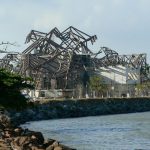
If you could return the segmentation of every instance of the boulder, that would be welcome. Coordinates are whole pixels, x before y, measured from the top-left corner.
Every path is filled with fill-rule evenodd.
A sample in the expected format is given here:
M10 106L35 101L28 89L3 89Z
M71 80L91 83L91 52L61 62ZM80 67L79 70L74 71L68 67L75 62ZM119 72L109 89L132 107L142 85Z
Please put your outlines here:
M54 149L53 145L49 145L46 149L47 150L54 150Z
M0 129L3 130L5 129L5 127L0 121Z
M24 146L23 149L24 150L46 150L44 148L32 145L29 144L29 145Z
M36 143L37 144L42 145L44 142L44 138L41 132L34 132L31 134L31 138L32 142Z
M59 143L56 141L55 141L49 145L46 149L47 150L54 150L54 148L59 146Z
M56 140L52 139L49 139L45 140L45 141L43 145L45 148L46 148L54 143Z
M58 146L53 149L55 150L63 150L62 147Z
M9 117L4 114L0 114L0 125L1 129L7 128L11 127L11 122Z
M22 150L24 146L25 146L30 143L31 139L30 137L26 136L19 136L21 137L17 137L12 140L11 145L13 149Z
M21 136L24 130L20 127L18 127L14 129L14 133L13 133L15 137L17 136Z
M54 148L58 146L59 146L59 142L57 141L56 141L52 144Z
M32 145L31 150L45 150L45 149L34 146L33 147Z
M44 142L44 138L41 132L29 131L31 130L20 128L22 127L17 127L13 124L13 127L11 123L13 123L7 115L4 114L6 113L1 113L0 111L0 150L74 150L67 147L63 147L63 146L59 144L59 142L53 139L49 139ZM20 113L18 113L17 116L20 117ZM31 114L34 114L34 112L30 111ZM13 120L12 117L11 120ZM17 122L16 124L18 124Z
M11 133L11 132L7 130L2 133L4 133L3 138L10 138L12 134Z
M59 145L62 149L63 150L75 150L77 149L71 148L70 147L60 144Z
M4 141L5 140L0 139L0 150L11 150L10 145Z
M27 129L25 129L23 135L26 136L31 137L32 143L39 144L39 145L44 144L44 138L41 132L39 132L31 131Z

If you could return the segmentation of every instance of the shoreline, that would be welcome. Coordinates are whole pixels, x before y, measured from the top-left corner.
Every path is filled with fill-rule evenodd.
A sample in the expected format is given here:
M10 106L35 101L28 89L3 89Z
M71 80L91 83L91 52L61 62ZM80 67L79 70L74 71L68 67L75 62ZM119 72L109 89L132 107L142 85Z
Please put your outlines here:
M24 110L20 111L12 110L4 111L0 113L0 128L1 132L0 137L0 150L27 150L27 148L30 150L76 150L63 145L58 142L58 141L53 139L45 140L41 132L32 131L19 127L20 125L30 121L36 121L53 119L68 118L80 117L93 116L107 115L114 114L121 114L139 112L143 112L150 111L150 97L142 98L113 98L93 99L71 100L52 100L44 103L40 102L32 103L29 107Z
M11 122L11 118L9 117L8 116L8 112L4 111L2 112L1 110L0 115L0 150L75 150L77 149L71 148L60 143L59 142L59 141L52 139L44 139L44 137L42 133L41 132L33 131L26 129L21 128L23 127L13 126L15 125Z
M121 114L139 112L143 112L150 111L150 97L143 97L141 98L111 98L95 99L65 100L51 100L43 103L42 101L34 103L31 104L31 106L22 111L17 111L11 110L9 111L9 115L12 119L13 123L17 125L16 123L20 124L24 124L26 122L33 121L48 120L52 119L71 118L77 117L96 116L102 115L117 114Z

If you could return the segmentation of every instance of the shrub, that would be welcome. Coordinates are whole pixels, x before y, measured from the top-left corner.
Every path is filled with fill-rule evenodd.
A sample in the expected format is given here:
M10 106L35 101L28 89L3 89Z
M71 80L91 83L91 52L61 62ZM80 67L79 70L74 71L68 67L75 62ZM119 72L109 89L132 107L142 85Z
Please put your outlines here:
M32 83L33 83L32 79L30 78L26 78L22 77L19 75L15 73L12 73L4 69L0 69L0 105L4 106L6 108L12 108L21 109L25 107L27 103L27 99L21 94L21 90L24 89L32 88L34 87Z

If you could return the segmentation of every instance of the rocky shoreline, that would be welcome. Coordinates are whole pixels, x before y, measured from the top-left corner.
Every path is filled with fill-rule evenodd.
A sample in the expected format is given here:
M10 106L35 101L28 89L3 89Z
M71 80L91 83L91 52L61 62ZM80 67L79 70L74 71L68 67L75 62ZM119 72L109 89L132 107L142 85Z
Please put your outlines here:
M21 123L22 124L29 121L35 121L51 119L62 118L68 118L88 116L104 115L113 114L129 113L138 112L150 111L150 98L146 97L147 98L115 98L97 99L75 100L55 100L49 101L45 103L33 103L27 108L21 111L11 110L10 108L7 112L5 111L1 111L0 116L0 150L75 150L61 144L57 141L53 139L49 139L45 140L42 133L33 131L19 127Z
M139 112L141 112L150 111L150 98L146 97L145 98L141 97L143 98L113 98L93 99L72 100L52 100L45 103L35 103L30 107L29 107L22 111L17 111L11 110L9 111L9 115L11 118L13 122L13 124L18 125L23 124L26 122L32 121L47 120L51 119L68 118L78 117L91 116L103 115L116 114Z
M45 140L41 132L32 131L27 129L24 129L20 127L14 126L11 122L11 118L9 117L7 112L2 111L0 114L0 150L76 150L71 148L70 148L61 144L57 141L53 139L47 139Z

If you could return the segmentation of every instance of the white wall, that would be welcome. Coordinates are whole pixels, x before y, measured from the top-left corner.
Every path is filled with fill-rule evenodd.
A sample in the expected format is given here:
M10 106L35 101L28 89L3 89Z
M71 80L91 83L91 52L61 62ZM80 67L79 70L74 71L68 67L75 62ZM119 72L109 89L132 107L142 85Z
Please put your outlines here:
M127 67L126 67L119 65L115 66L117 67L110 66L106 68L102 67L98 70L98 74L102 76L103 76L106 81L107 84L111 84L113 81L113 83L122 84L132 84L139 83L140 81L140 69L138 68L139 69L135 69Z

